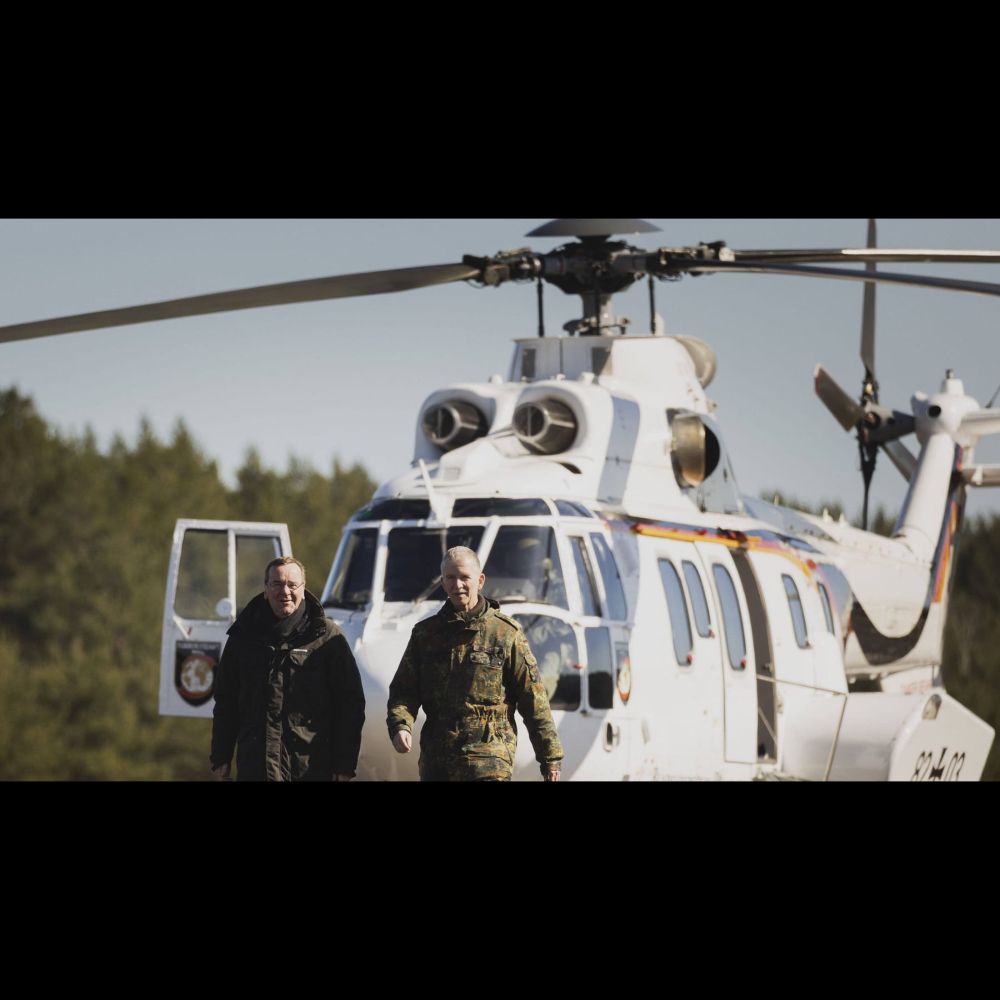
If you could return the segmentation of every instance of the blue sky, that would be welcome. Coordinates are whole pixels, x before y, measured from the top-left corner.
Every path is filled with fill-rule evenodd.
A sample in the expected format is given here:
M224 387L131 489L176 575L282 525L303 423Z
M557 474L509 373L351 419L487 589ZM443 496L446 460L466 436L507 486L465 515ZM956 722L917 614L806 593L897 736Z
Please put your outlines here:
M535 290L528 284L482 290L460 284L403 293L265 309L83 333L0 346L0 383L33 395L43 416L67 432L91 427L105 447L116 431L133 441L143 414L164 437L181 417L229 480L252 444L269 464L283 468L292 452L327 472L334 455L346 463L361 462L380 482L408 467L420 402L437 387L507 372L512 339L536 333ZM248 286L352 272L440 263L529 245L544 253L561 241L523 235L546 219L343 220L46 220L0 221L0 323L12 323ZM822 363L853 396L860 385L861 284L761 275L715 275L657 284L657 305L670 333L685 333L710 342L719 356L719 372L709 390L744 493L777 486L806 500L840 499L855 514L862 496L856 446L813 395L814 364ZM913 390L936 391L946 368L952 367L984 406L1000 385L1000 298L881 286L878 291L877 367L883 402L907 411ZM735 248L862 246L866 220L648 219L663 231L628 238L645 249L722 239ZM1000 249L1000 220L889 220L878 220L880 246ZM887 269L1000 282L1000 265L893 267ZM873 503L898 508L904 482L883 457L875 476ZM644 284L615 299L615 313L630 316L636 332L648 328L647 290ZM546 321L550 333L579 314L578 300L546 287ZM1000 512L1000 490L981 490L969 500L972 513ZM979 459L1000 463L1000 440L983 443Z

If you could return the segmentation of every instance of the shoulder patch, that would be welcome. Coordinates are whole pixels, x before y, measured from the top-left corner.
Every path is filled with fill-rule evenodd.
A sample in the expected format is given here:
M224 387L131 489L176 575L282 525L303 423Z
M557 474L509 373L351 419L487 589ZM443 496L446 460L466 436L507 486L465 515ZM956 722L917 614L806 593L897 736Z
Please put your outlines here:
M522 627L519 622L500 611L494 611L495 616L511 626L519 632L523 631Z

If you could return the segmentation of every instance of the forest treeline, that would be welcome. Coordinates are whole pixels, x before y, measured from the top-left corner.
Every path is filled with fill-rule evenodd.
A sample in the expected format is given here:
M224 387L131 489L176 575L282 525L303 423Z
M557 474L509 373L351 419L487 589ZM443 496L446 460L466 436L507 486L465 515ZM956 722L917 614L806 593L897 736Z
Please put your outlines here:
M14 389L0 391L0 779L203 779L207 774L209 721L158 716L159 655L166 574L175 519L182 517L287 522L295 554L307 565L309 589L321 589L347 518L370 499L375 486L362 466L343 467L335 460L329 476L292 457L284 474L265 467L254 451L248 451L232 490L223 483L216 463L203 454L181 422L165 442L144 421L133 446L118 438L103 452L91 434L64 436L50 428L29 399Z
M181 422L165 442L144 422L133 446L118 438L103 452L92 435L62 435L48 426L29 399L13 389L0 392L0 779L207 779L209 720L158 716L159 656L164 590L173 526L178 517L288 522L295 554L309 567L309 589L320 590L348 516L369 500L375 486L361 465L347 468L334 461L329 476L292 457L284 474L265 467L256 453L249 451L231 489L222 482L216 463L203 454ZM996 677L1000 637L1000 516L967 523L961 542L945 650L945 681L949 693L1000 731L1000 689ZM1000 752L994 744L984 778L1000 779ZM882 510L876 516L874 529L889 532L893 520ZM838 505L827 504L833 517L840 513Z

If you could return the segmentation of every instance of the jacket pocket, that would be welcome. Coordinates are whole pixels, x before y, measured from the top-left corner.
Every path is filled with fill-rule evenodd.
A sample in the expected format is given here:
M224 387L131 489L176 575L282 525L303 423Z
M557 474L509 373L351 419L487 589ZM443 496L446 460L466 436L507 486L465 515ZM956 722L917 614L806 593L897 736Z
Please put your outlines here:
M469 698L470 702L492 705L498 704L503 701L503 667L495 662L473 664L473 673L469 689Z
M489 742L469 742L462 746L460 760L463 780L509 780L512 774L513 756L510 747L502 739L494 739Z
M308 744L312 743L316 736L316 727L313 721L300 713L290 712L287 719L288 729L292 736L303 743Z

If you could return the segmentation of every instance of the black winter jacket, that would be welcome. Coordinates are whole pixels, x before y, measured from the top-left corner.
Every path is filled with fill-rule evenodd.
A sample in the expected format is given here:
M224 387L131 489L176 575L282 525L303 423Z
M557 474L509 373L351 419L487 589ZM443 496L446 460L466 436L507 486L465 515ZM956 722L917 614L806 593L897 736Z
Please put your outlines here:
M237 775L240 780L330 780L334 773L354 775L359 754L365 706L359 671L346 639L336 624L327 618L320 602L307 590L303 598L307 605L301 624L286 641L278 641L273 630L275 620L263 593L253 599L233 624L217 670L211 756L213 768L229 762L237 744Z

